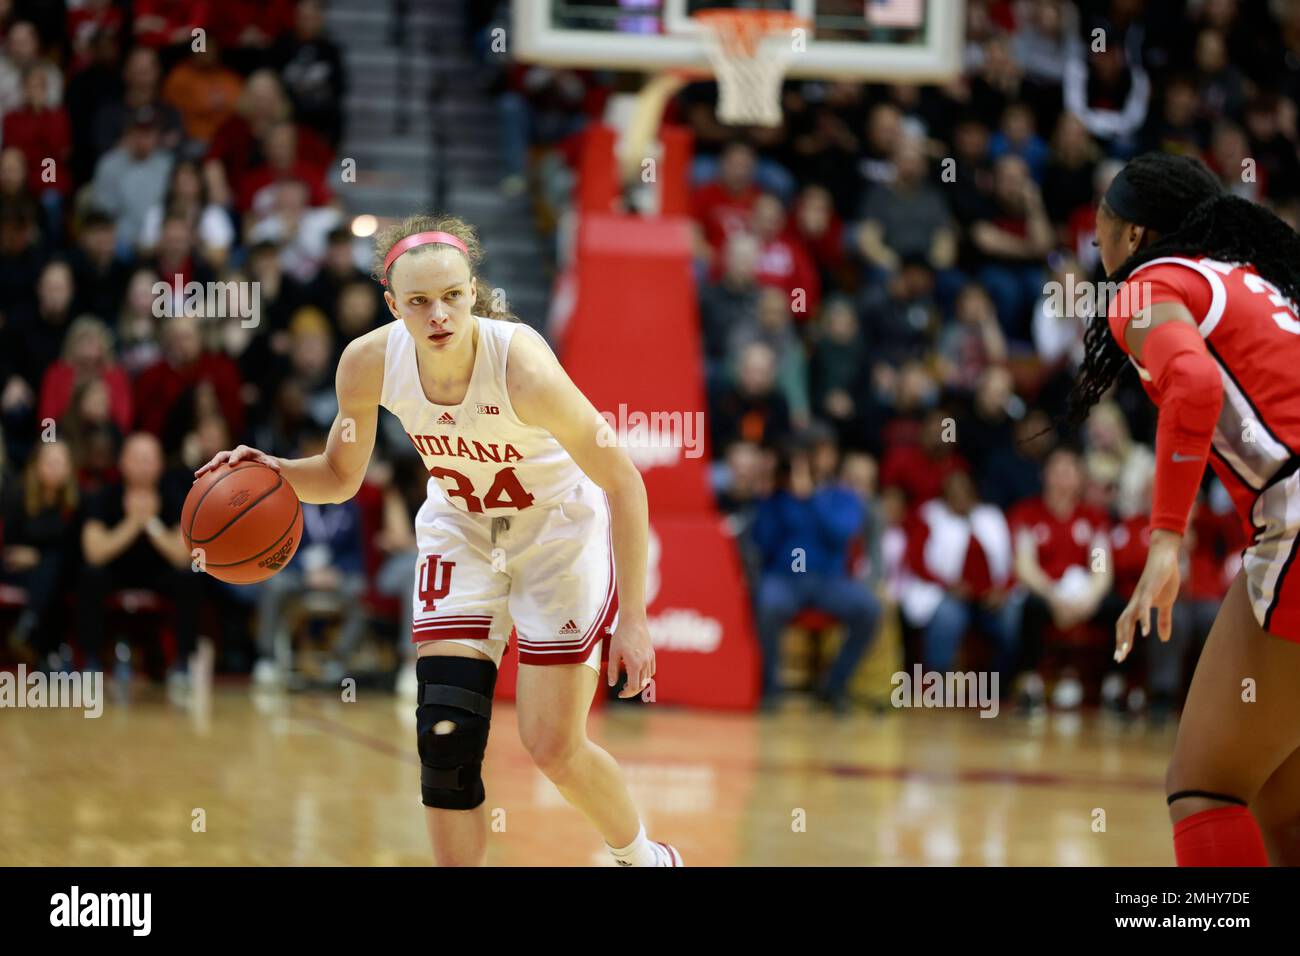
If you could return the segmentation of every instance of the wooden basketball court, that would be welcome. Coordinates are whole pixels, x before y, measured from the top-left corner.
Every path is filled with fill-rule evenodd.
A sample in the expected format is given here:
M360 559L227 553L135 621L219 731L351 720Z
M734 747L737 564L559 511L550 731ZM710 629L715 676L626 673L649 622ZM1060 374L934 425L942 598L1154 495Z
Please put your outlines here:
M621 762L652 837L675 842L689 865L1173 865L1163 794L1163 771L1175 732L1090 714L982 719L973 711L894 711L835 719L794 700L779 715L753 716L678 710L656 704L608 707L591 716L590 734ZM0 865L426 865L431 863L420 806L413 705L384 692L359 689L353 704L323 695L264 694L240 685L222 685L182 707L168 702L157 689L137 688L128 701L109 696L99 720L68 709L0 711ZM598 836L533 766L518 740L511 704L497 708L484 776L495 827L489 842L489 865L613 865Z

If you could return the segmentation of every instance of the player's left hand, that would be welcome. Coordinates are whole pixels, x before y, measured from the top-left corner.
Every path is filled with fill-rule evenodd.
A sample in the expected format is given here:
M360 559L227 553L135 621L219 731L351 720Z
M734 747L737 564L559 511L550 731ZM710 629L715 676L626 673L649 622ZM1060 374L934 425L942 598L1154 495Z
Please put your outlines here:
M628 673L626 685L619 694L619 698L629 698L641 694L654 676L656 669L655 653L645 618L634 619L620 615L619 622L611 641L607 675L609 686L616 686L621 665Z
M1172 632L1172 607L1178 595L1180 584L1179 553L1183 536L1158 529L1152 532L1146 564L1132 597L1116 623L1116 645L1115 660L1122 662L1132 649L1135 627L1140 625L1144 637L1150 633L1150 612L1153 607L1157 609L1157 633L1162 642L1169 642Z

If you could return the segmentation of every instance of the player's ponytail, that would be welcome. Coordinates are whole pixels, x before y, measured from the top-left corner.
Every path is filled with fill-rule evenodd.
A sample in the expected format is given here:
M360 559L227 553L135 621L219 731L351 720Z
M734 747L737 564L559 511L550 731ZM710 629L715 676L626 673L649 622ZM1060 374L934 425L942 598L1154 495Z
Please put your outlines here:
M488 318L516 322L520 321L509 309L503 290L493 288L480 274L480 267L483 257L482 247L474 228L462 219L452 216L413 215L380 232L376 237L372 276L377 281L390 278L384 272L384 263L389 250L398 242L408 236L423 232L444 232L456 237L465 245L466 254L476 292L476 303L474 313ZM436 246L420 246L408 251L405 255L418 255L421 251Z
M1300 235L1267 208L1224 192L1217 178L1197 159L1154 152L1130 161L1121 172L1131 195L1138 197L1146 222L1133 221L1164 233L1158 239L1136 252L1106 279L1115 284L1123 281L1142 264L1164 256L1203 256L1226 262L1249 262L1288 299L1300 304ZM1090 320L1084 336L1085 354L1083 365L1072 390L1064 420L1069 426L1078 427L1129 362L1111 334L1104 313ZM1172 231L1161 231L1161 223L1176 223Z

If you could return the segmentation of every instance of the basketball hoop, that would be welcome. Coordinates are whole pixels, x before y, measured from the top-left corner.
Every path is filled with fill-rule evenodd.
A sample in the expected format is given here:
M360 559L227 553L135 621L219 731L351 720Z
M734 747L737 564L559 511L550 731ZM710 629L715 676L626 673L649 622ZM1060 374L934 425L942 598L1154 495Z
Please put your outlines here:
M720 122L732 125L778 126L782 122L781 89L786 66L794 52L792 31L807 26L805 18L787 11L720 9L705 9L697 12L691 17L702 29L708 54L718 82L719 96L717 115Z

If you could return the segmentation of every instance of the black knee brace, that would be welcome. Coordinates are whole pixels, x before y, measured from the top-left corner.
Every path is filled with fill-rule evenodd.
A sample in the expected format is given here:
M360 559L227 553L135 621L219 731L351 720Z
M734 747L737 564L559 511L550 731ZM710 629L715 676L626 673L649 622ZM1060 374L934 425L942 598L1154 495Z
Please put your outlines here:
M417 660L418 695L417 720L417 743L422 766L421 785L423 805L442 809L469 810L479 806L485 799L481 768L489 733L492 703L497 670L491 661L449 656L428 656ZM438 734L433 730L440 721L450 721L456 725L452 733Z

